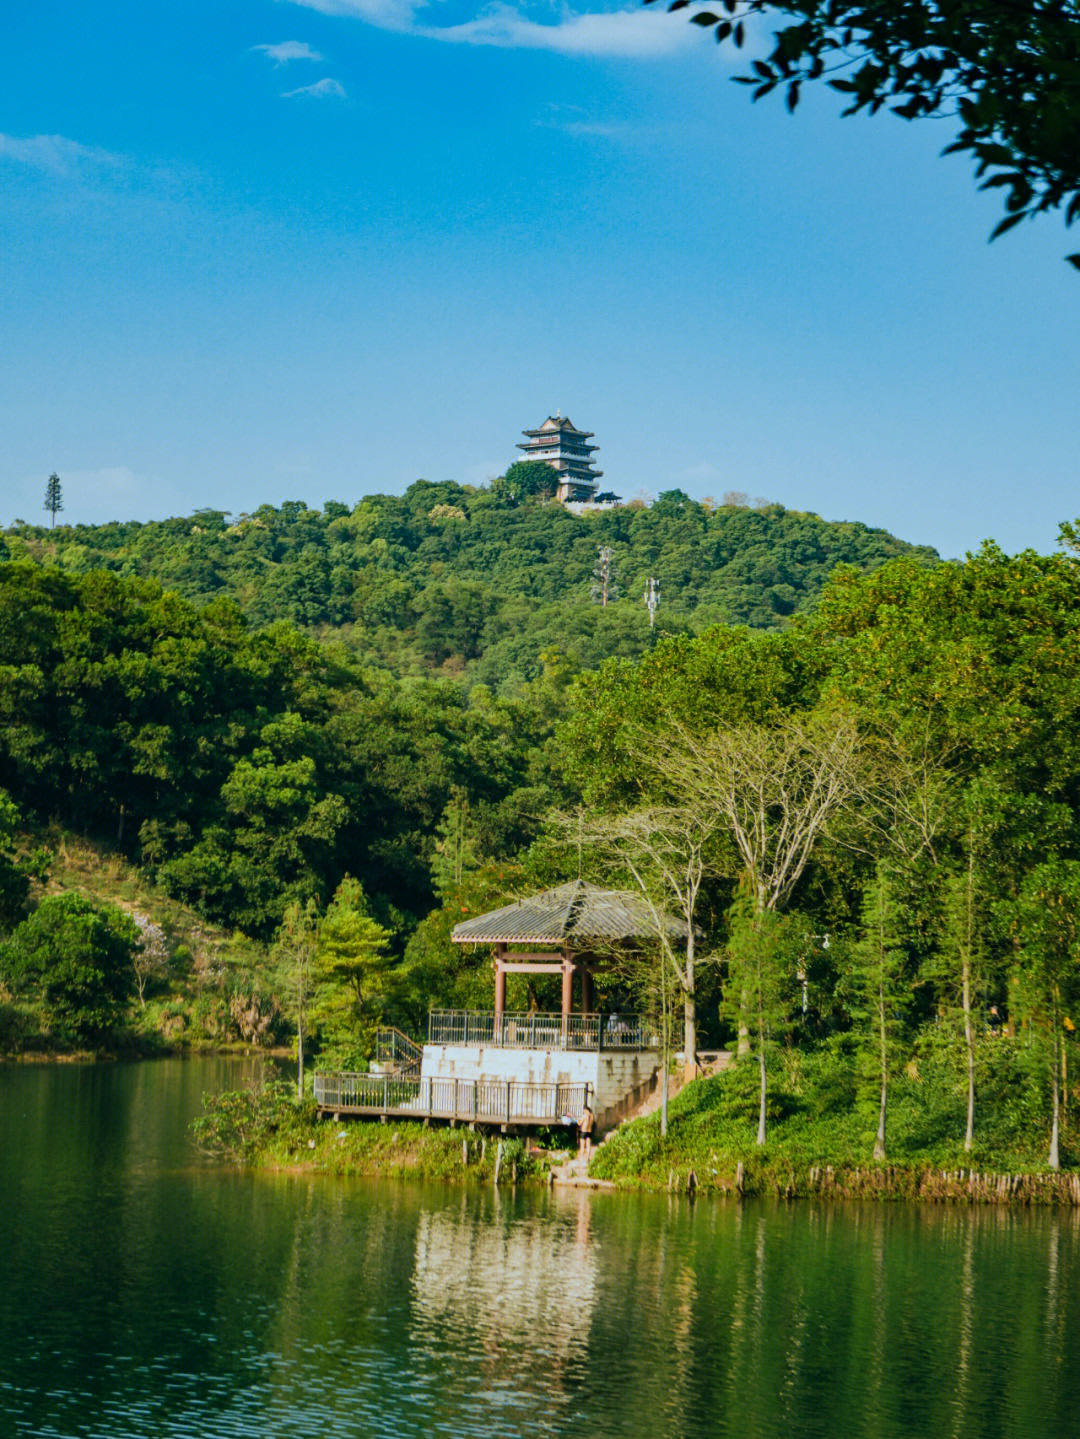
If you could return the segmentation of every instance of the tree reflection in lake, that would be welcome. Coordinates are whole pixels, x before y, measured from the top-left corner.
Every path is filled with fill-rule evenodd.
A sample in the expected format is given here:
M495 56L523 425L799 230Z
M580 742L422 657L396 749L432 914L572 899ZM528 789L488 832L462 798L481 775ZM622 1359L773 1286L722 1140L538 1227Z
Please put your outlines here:
M231 1171L202 1162L186 1131L203 1087L237 1082L242 1070L217 1060L132 1066L0 1069L0 1434L125 1439L206 1439L240 1435L410 1439L414 1436L717 1436L900 1439L1071 1439L1080 1424L1080 1215L987 1208L752 1203L593 1193L463 1189Z

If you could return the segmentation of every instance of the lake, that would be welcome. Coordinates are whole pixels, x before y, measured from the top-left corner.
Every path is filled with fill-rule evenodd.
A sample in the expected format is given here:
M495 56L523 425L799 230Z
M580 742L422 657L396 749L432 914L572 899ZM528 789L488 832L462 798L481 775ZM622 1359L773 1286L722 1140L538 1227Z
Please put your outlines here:
M258 1066L241 1060L214 1058L124 1065L0 1066L0 1434L135 1439L144 1436L578 1436L835 1436L1071 1439L1080 1432L1080 1215L995 1209L752 1202L569 1192L515 1192L236 1172L201 1158L187 1130L204 1090L239 1086Z

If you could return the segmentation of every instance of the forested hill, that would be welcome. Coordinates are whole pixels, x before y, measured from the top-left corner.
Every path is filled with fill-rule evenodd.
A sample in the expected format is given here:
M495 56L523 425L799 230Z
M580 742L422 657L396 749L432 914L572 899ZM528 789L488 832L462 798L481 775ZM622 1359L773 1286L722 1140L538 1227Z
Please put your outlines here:
M932 563L936 553L857 523L833 523L779 506L703 505L670 490L649 507L639 503L577 515L552 502L516 498L498 481L488 488L418 481L402 496L371 495L352 508L331 500L320 511L294 501L236 517L218 510L144 524L58 525L55 530L20 523L0 535L0 558L33 560L76 574L102 569L155 580L197 603L232 596L257 627L282 619L342 638L362 661L402 676L441 673L512 690L541 671L541 656L562 655L572 668L592 668L609 655L636 657L660 634L726 621L772 630L813 606L831 570L843 563L871 571L891 557L908 554ZM591 598L599 547L612 547L616 598L604 609ZM642 600L646 578L659 579L661 603L653 636Z

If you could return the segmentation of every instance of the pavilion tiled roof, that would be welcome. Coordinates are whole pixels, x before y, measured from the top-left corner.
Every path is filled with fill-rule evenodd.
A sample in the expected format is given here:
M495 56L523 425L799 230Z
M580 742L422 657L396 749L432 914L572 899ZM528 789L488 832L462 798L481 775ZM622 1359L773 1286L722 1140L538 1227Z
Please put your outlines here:
M606 890L579 880L513 902L502 908L462 922L453 928L452 939L455 943L536 943L584 946L589 942L654 937L658 928L649 905L635 892ZM668 936L675 938L686 936L685 924L662 913L660 919Z

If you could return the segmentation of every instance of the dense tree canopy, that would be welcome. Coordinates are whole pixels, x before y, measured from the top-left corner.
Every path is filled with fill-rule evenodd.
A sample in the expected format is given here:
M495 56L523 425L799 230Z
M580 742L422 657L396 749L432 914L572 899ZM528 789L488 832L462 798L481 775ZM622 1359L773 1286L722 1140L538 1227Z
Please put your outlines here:
M559 653L572 668L593 669L608 656L640 657L659 636L725 620L773 630L813 606L831 570L843 562L868 570L900 554L933 563L935 554L858 524L836 524L771 505L697 503L677 490L665 493L651 508L638 503L577 515L509 480L551 467L523 460L490 489L417 481L403 496L371 495L351 509L331 501L320 512L294 501L235 519L215 511L159 522L8 530L0 540L10 557L30 559L78 576L100 569L125 578L152 579L199 605L229 597L257 628L286 620L322 636L335 635L367 666L416 677L440 673L511 693L542 674L546 657ZM621 599L603 609L589 599L599 547L612 547ZM654 631L641 599L648 577L660 580L662 600Z
M4 980L16 993L27 988L39 994L53 1027L63 1036L82 1042L103 1040L117 1027L136 982L131 960L140 936L133 920L112 906L99 911L90 901L72 893L47 897L0 947L0 971Z
M432 895L429 868L436 826L455 786L467 792L490 846L515 846L535 828L540 740L558 691L543 680L516 699L495 700L481 687L471 697L447 680L400 685L366 670L344 650L323 646L285 624L252 631L235 603L220 598L199 609L155 584L95 571L80 577L16 562L0 566L0 760L13 799L30 818L57 820L80 832L101 837L156 871L172 893L199 906L209 916L267 938L290 900L328 899L347 867L354 870L383 917L422 914Z

